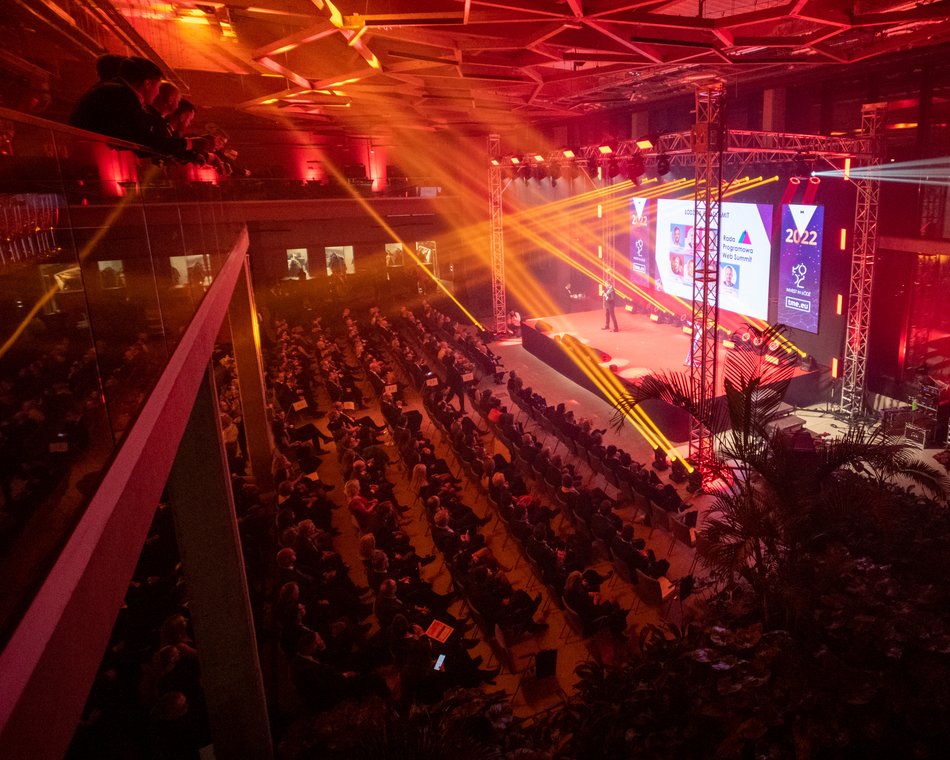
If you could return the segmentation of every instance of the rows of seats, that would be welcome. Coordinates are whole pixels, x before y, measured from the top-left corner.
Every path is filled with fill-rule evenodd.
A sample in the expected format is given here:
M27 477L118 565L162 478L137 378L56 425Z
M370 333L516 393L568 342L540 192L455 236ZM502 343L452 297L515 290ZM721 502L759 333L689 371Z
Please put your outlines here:
M456 479L443 460L430 460L434 444L409 425L392 424L392 433L407 472L412 475L411 489L424 513L435 545L442 555L456 590L462 595L476 624L494 645L496 652L509 669L513 667L509 646L514 639L539 633L548 626L533 619L541 601L540 594L532 598L523 590L514 588L505 574L505 568L494 555L485 538L478 529L490 521L481 517L472 524L470 508L459 502L454 486ZM442 392L438 386L427 386L423 376L415 387L427 403L428 419L448 440L449 434L444 422L461 430L463 423L472 421L456 412L451 420L433 414L429 403ZM414 352L383 323L376 327L387 345L402 347L393 357L404 361L407 369L413 365Z
M590 540L562 526L560 531L553 531L551 521L559 512L552 504L546 504L537 495L529 493L523 476L514 457L506 458L499 454L489 457L479 451L478 438L466 434L463 425L451 428L441 421L446 412L446 400L435 386L426 395L426 406L432 421L441 426L473 480L485 490L489 499L523 556L532 566L535 575L547 588L552 599L565 612L565 618L581 635L589 636L596 632L607 630L621 637L626 629L626 612L615 602L600 598L601 587L606 578L594 569ZM570 600L573 595L580 600L597 599L596 603L587 609L577 610ZM436 356L429 356L437 374L443 373Z
M633 526L624 526L612 511L613 507L622 504L635 507L634 520L642 511L645 523L651 526L650 537L659 526L671 536L667 557L678 539L687 546L694 547L696 512L690 511L672 484L663 484L653 470L636 461L620 448L603 443L603 431L595 430L587 420L576 420L563 404L552 407L511 371L508 382L509 398L549 439L556 442L553 450L526 439L524 426L506 418L511 417L489 390L484 390L472 406L483 413L499 441L508 448L511 459L520 470L535 480L539 489L550 494L570 519L580 535L613 562L617 575L633 584L641 600L655 606L673 600L678 585L667 577L669 562L656 556L642 541L633 539ZM579 480L576 469L563 461L555 452L563 443L571 457L586 465L594 477L603 476L606 487L614 487L616 499L613 503L601 489L580 489L569 487L565 474L575 481ZM495 420L491 416L492 407L497 410ZM688 587L693 584L690 576L685 582Z

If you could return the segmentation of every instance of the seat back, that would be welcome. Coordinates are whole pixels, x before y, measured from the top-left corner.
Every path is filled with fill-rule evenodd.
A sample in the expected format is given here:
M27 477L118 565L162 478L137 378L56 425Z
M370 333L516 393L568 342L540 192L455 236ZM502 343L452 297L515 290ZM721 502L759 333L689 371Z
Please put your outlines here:
M654 528L660 528L668 532L671 532L670 514L661 507L651 502L651 519Z
M695 529L686 525L683 521L674 516L670 516L670 523L673 535L676 540L689 547L693 547L696 545L697 533Z
M636 570L637 582L636 589L637 593L644 602L652 606L658 606L663 602L663 597L659 581L638 569Z
M632 585L634 583L632 574L630 569L626 562L620 559L615 556L613 562L613 566L616 573L619 578L627 583Z

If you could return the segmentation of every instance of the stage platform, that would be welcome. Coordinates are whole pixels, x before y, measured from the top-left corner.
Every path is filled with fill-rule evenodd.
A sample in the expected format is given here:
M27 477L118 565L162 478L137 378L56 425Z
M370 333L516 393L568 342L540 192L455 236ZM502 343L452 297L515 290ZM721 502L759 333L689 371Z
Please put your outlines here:
M657 372L689 372L686 363L692 339L677 326L652 322L647 315L618 310L617 315L620 331L602 330L605 314L599 309L527 320L522 325L522 344L525 349L557 371L582 387L604 398L604 394L562 349L561 340L566 336L571 336L599 354L598 363L626 383L635 384L641 377ZM689 422L686 413L661 402L649 401L643 407L672 441L687 441ZM819 372L796 369L786 400L794 406L806 406L817 402L819 395ZM717 398L724 397L721 372L718 381ZM719 362L723 362L728 349L720 347ZM530 378L525 378L526 385L530 385Z

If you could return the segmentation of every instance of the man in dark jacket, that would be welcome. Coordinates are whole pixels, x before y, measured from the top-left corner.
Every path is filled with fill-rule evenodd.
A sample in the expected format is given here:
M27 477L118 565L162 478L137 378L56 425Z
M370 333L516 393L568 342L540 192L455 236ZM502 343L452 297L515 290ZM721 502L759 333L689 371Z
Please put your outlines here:
M70 119L70 124L79 128L145 146L163 154L178 155L190 150L206 151L214 148L213 139L204 137L198 138L172 137L168 132L156 129L155 122L146 110L157 97L162 81L162 71L155 63L143 58L128 58L120 64L117 78L111 81L102 81L96 84L81 97Z

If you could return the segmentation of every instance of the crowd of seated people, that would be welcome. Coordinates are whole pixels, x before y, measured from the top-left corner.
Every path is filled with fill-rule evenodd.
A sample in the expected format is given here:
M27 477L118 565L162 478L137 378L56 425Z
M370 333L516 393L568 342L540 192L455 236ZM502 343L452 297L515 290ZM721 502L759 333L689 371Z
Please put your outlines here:
M67 755L72 760L108 757L145 757L163 760L198 757L198 750L211 742L196 648L193 641L170 507L159 505L110 640Z
M489 456L481 438L484 434L470 418L463 415L449 404L450 393L434 386L424 390L424 402L429 416L447 432L454 450L466 471L484 487L509 531L535 566L537 572L556 599L562 599L567 579L574 572L580 573L589 587L597 591L606 579L590 566L594 559L589 538L577 532L554 531L550 523L558 513L529 491L521 469L526 466L516 453L509 460L499 453ZM508 440L505 433L520 440L525 447L541 448L539 443L516 422L488 389L471 399L476 409L503 441ZM592 618L586 633L604 630L619 636L624 632L627 612L610 602L612 615L599 615ZM571 464L566 465L545 451L548 465L556 469L557 483L563 477L581 482ZM421 323L404 315L403 323L416 339ZM587 498L595 498L595 492L605 501L607 496L599 489L589 492L585 489ZM422 338L422 351L435 350L435 344ZM441 356L437 353L429 356L434 363L440 362Z
M648 503L655 504L672 513L685 512L689 507L672 484L662 484L654 470L633 459L630 454L619 447L605 442L603 437L606 431L595 429L589 420L575 418L573 411L567 409L564 403L549 406L544 398L525 385L522 379L513 372L508 377L507 384L510 398L534 418L545 420L562 440L567 440L575 450L585 452L592 469L604 472L609 482L617 484L618 490L627 485L632 492L640 495ZM599 506L598 502L583 506L583 518L589 521L595 509ZM684 518L692 527L696 518L696 512L686 512Z
M146 332L129 335L126 342L98 340L93 351L87 334L59 329L62 322L36 319L29 325L23 339L4 357L5 368L0 377L0 553L13 543L46 500L60 498L62 484L89 446L92 430L107 422L103 419L103 389L115 425L121 421L124 410L137 409L161 370L161 359ZM95 483L80 476L76 486L83 498L91 495Z
M625 525L615 511L621 502L611 498L603 489L586 487L574 464L556 454L515 419L488 388L473 399L474 407L497 432L500 439L508 448L517 467L536 479L541 487L551 493L580 531L580 545L589 547L591 540L598 539L612 558L615 546L630 571L631 581L636 583L636 569L653 578L665 577L669 569L668 560L658 558L642 539L633 540L633 525ZM574 443L572 450L588 452L611 483L626 485L630 491L674 514L688 508L673 485L661 483L655 472L634 460L628 452L604 441L605 430L599 430L587 419L579 419L563 404L551 406L513 371L508 376L509 397L535 419L543 416L561 437ZM582 557L573 567L562 560L571 556L565 547L552 540L542 543L546 533L543 526L535 532L535 518L540 511L537 500L521 492L512 496L505 487L490 488L491 496L514 535L532 549L531 557L542 572L545 583L562 594L568 575L575 570L583 573L589 558ZM690 511L681 515L687 525L695 526L696 512ZM584 581L596 592L599 582L588 576ZM418 329L422 321L409 319L403 312L403 319ZM444 316L439 322L448 325ZM559 564L552 558L562 558Z
M404 507L397 501L395 485L387 476L388 457L382 436L385 427L366 415L351 415L342 400L330 401L326 435L313 422L301 427L316 434L280 455L291 462L292 485L288 501L296 496L296 509L281 505L278 515L279 545L277 560L281 576L278 628L298 691L308 705L318 710L344 698L376 693L389 695L401 702L436 700L450 686L473 686L491 680L498 672L479 670L480 659L470 657L467 651L477 643L463 636L468 626L447 611L455 596L436 592L420 572L436 558L419 554L402 528ZM331 335L316 318L307 329L279 323L271 374L291 390L282 392L285 400L314 398L319 384L325 389L344 368L354 385L371 371L386 379L391 370L362 341L358 325L345 313L340 336ZM319 527L337 504L328 497L320 480L305 476L293 462L314 455L322 435L334 441L344 481L340 506L348 508L360 537L360 551L369 585L366 589L354 585L332 546L332 530ZM435 623L452 632L443 642L424 634ZM379 675L385 666L395 667L399 676L387 685ZM375 618L380 630L370 637L368 621ZM289 491L286 479L278 484L279 495ZM445 655L442 668L434 669L439 654ZM311 542L319 546L319 554L306 548ZM315 503L299 511L308 500ZM362 367L347 363L354 358ZM347 357L343 344L353 353Z
M221 133L190 137L187 133L196 115L195 105L182 97L177 85L163 79L163 72L153 61L139 57L125 57L111 54L102 56L96 62L98 81L81 96L69 120L72 126L143 146L155 153L181 162L208 165L225 174L231 174L234 153L226 148L227 139Z
M487 636L493 636L496 625L513 634L525 633L532 634L545 630L547 625L536 620L535 615L541 603L540 594L532 597L523 590L514 588L506 574L507 569L495 557L480 530L490 521L490 517L479 517L463 499L459 480L453 476L446 461L436 456L434 444L412 425L413 419L404 415L393 427L393 436L408 471L412 474L410 489L417 497L431 526L433 542L443 557L456 586L465 596ZM426 385L429 372L412 372L419 367L414 350L383 320L376 323L378 342L413 374L431 420L449 433L455 453L477 480L491 476L495 464L479 443L482 434L471 418L458 411L448 402L449 391L446 387Z
M457 593L439 594L420 576L420 568L435 560L434 555L419 556L405 532L400 530L399 516L410 509L397 503L394 485L387 476L388 455L377 441L361 448L350 439L343 442L341 458L350 506L361 534L360 554L365 563L370 585L377 593L376 604L377 618L388 639L395 663L399 668L401 698L427 701L438 697L451 685L471 686L492 681L499 670L479 670L481 657L471 658L465 652L478 642L463 637L470 624L451 615L447 608L457 597ZM381 406L388 402L399 415L391 415L400 427L391 427L393 441L408 455L410 448L419 466L431 468L434 488L414 483L425 495L427 513L432 516L439 512L452 515L453 525L472 539L473 547L484 546L484 540L476 537L477 528L484 523L470 508L453 498L458 482L452 475L446 462L434 455L434 445L419 433L419 420L403 412L388 391L380 397ZM386 319L371 309L369 326L362 329L348 313L343 320L353 353L368 371L371 366L392 381L396 395L405 387L393 357L395 348ZM435 626L452 633L443 641L420 634ZM439 654L446 655L442 668L434 668ZM371 425L372 433L379 433L379 425ZM433 529L435 547L441 547Z

